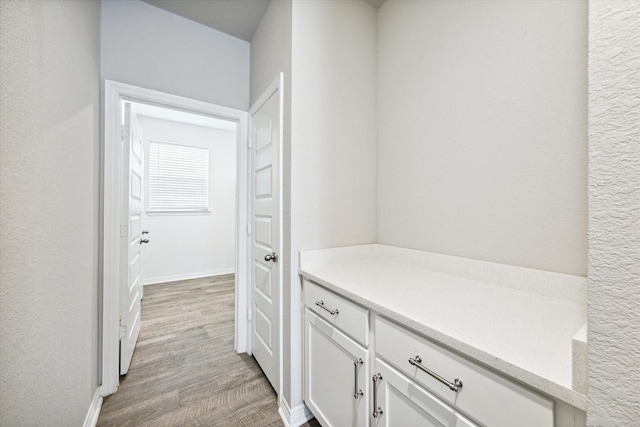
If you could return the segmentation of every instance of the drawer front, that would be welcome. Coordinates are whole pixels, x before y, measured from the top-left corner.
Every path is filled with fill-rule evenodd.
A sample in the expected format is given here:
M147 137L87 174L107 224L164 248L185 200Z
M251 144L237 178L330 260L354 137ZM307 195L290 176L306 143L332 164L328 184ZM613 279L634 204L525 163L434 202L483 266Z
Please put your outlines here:
M362 345L368 346L369 343L368 332L369 327L368 318L369 311L316 284L305 279L304 282L304 293L305 305L309 310L344 332Z
M406 329L382 318L376 316L375 325L376 347L376 357L380 357L418 383L450 404L464 412L481 424L490 426L553 427L553 401L535 393L524 387L427 339L410 332ZM456 377L463 384L457 392L409 362L410 358L417 362L416 355L421 360L420 364L454 386Z

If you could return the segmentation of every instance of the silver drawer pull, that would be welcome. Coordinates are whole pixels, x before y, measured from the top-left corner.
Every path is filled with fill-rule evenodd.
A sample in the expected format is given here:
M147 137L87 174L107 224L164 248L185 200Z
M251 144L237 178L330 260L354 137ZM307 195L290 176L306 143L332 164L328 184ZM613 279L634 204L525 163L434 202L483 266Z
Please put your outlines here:
M447 386L451 391L457 392L463 387L463 383L457 378L455 378L453 384L444 378L422 365L422 360L419 355L416 355L415 358L409 358L408 360L411 365L416 367L434 378Z
M325 310L330 314L332 315L336 315L340 313L339 312L337 308L334 310L328 309L330 308L325 307L323 300L319 300L321 301L316 301L315 304L316 305Z
M360 366L364 364L363 359L359 358L355 360L354 359L353 365L354 363L354 394L353 396L356 400L364 394L362 390L358 388L358 374Z

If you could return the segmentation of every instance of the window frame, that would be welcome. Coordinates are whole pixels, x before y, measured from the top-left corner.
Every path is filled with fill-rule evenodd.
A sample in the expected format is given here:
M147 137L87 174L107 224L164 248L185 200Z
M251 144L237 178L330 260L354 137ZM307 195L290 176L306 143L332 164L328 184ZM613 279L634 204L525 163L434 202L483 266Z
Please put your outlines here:
M159 215L209 215L211 212L210 183L211 185L211 151L209 147L185 143L155 139L149 139L149 143L147 152L148 166L145 172L147 176L146 182L147 182L145 194L145 213L150 216ZM153 144L168 146L167 145L190 148L206 151L207 154L206 159L206 206L194 208L184 207L169 208L165 207L157 208L152 208L152 199L151 195L152 181L152 169L151 154Z

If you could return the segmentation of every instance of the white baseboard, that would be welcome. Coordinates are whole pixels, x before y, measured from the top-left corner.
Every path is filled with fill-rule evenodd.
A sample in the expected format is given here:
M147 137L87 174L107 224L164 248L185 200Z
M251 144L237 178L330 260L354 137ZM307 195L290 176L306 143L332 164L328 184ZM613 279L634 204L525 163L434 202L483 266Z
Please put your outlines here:
M285 426L286 427L298 427L310 420L315 417L314 416L307 407L303 404L297 406L292 410L289 406L287 401L281 398L278 412Z
M103 398L100 392L100 387L98 387L95 392L86 416L82 427L94 427L96 426L101 409Z
M143 286L184 280L196 279L206 277L222 275L235 273L235 268L229 268L227 269L223 269L201 272L168 276L148 278L143 280Z

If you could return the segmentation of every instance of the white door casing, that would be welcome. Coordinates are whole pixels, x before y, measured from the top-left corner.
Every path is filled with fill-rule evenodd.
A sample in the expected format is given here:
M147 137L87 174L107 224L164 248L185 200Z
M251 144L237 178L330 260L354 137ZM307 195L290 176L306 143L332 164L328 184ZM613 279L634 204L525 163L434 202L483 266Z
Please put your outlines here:
M123 207L122 181L124 176L122 133L123 100L157 105L235 122L237 126L237 145L236 214L236 278L235 313L235 350L240 353L249 351L249 326L247 316L249 305L249 259L247 229L248 221L248 155L247 144L248 116L247 112L113 81L104 80L104 146L102 187L103 191L102 217L103 222L102 243L103 250L102 265L102 342L100 382L100 394L105 397L117 391L119 384L120 361L119 346L120 295L121 249L121 222Z
M122 194L123 196L120 241L121 245L120 280L121 287L120 292L120 375L125 375L128 371L140 330L141 322L141 300L142 296L141 263L142 224L144 168L143 163L143 143L142 130L131 103L127 102L124 105L124 123L122 128L123 150L123 162L124 170Z
M250 199L250 221L252 232L250 240L251 310L251 351L274 389L279 394L281 386L281 334L282 258L281 191L282 186L281 161L282 144L281 137L282 102L281 75L262 95L250 109L250 180L251 184Z

